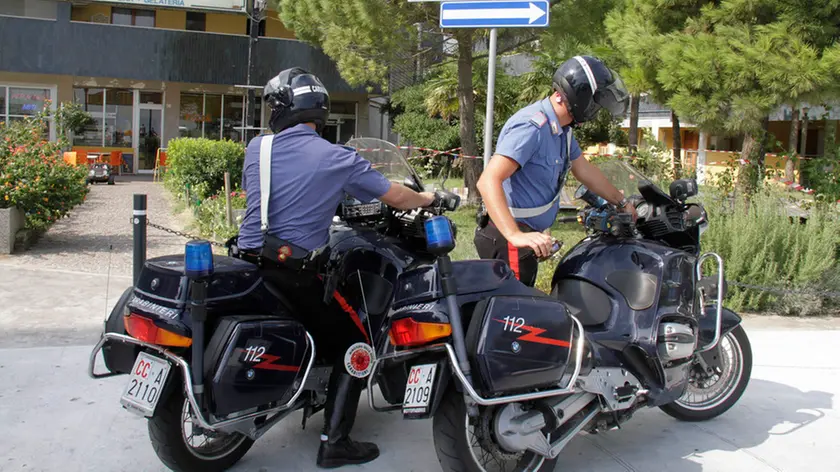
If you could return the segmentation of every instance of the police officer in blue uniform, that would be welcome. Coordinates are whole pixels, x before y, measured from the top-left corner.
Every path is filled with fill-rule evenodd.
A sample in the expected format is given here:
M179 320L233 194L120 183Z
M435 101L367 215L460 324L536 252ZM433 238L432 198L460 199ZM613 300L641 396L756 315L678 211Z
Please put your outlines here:
M397 209L411 209L432 205L435 194L416 192L399 184L393 184L354 151L328 142L320 136L329 116L330 100L326 89L317 77L300 68L285 70L269 81L264 90L264 99L271 108L270 128L274 134L256 137L247 145L242 185L246 192L247 210L235 245L241 257L261 265L263 278L279 288L296 308L301 320L316 340L317 349L335 362L328 387L324 427L317 459L318 467L331 468L368 462L379 456L376 444L353 441L349 438L364 381L347 373L343 364L344 353L353 343L366 341L365 333L352 319L353 314L334 298L328 306L323 303L324 286L316 272L299 268L299 262L328 242L330 223L345 192L363 201L379 200ZM267 208L263 208L261 193L261 147L271 171ZM283 262L277 261L277 248L293 248Z
M495 152L477 185L487 212L476 231L474 241L480 258L506 260L521 282L531 286L535 285L539 260L549 256L555 241L546 233L558 215L560 194L565 178L570 169L577 180L611 203L635 216L635 209L595 166L580 158L582 151L572 134L572 128L581 123L594 119L601 108L605 108L615 116L623 116L630 98L620 78L598 59L590 56L576 56L560 66L554 75L552 95L519 111L507 121L500 134Z

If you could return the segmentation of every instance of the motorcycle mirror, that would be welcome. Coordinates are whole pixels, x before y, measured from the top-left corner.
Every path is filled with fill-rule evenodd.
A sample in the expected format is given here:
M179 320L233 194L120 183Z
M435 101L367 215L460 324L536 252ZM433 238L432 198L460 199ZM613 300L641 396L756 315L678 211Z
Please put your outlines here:
M415 191L416 192L420 192L422 191L421 187L417 181L415 180L413 176L409 176L404 179L403 184L405 186Z
M670 196L677 201L683 202L688 198L697 195L698 191L697 183L695 179L679 179L671 183L669 189Z

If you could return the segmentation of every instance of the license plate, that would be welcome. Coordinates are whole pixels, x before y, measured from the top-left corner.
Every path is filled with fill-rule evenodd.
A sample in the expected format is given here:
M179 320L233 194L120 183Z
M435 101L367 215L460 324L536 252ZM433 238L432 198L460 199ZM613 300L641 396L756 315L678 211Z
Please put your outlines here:
M148 417L153 415L166 381L171 365L165 360L141 351L137 358L121 398L120 403L130 411Z
M425 413L428 409L431 400L437 364L426 364L420 365L412 366L408 376L402 410L404 414L408 414Z

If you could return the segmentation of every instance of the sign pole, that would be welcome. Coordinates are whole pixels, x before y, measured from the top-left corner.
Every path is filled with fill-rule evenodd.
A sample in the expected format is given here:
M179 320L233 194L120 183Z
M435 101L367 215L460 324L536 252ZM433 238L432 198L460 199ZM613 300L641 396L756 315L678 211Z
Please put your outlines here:
M485 122L484 133L484 154L483 158L484 170L488 166L490 158L492 154L493 134L494 102L495 85L496 65L495 65L497 45L497 28L490 29L489 50L488 78Z

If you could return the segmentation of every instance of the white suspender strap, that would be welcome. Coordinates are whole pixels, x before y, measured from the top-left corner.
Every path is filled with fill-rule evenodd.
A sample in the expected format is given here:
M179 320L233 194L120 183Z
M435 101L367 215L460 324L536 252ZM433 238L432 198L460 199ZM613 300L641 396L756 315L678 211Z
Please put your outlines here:
M260 179L260 197L261 229L263 233L267 232L269 228L268 213L269 199L271 191L271 177L272 149L274 134L269 134L262 137L260 143L260 159L259 163Z
M565 181L565 175L559 179L559 185L556 196L548 203L539 207L531 208L517 208L509 207L512 216L517 219L523 219L537 217L551 210L553 206L557 204L562 195L562 192ZM572 133L571 128L566 133L566 143L567 153L566 158L570 160Z

